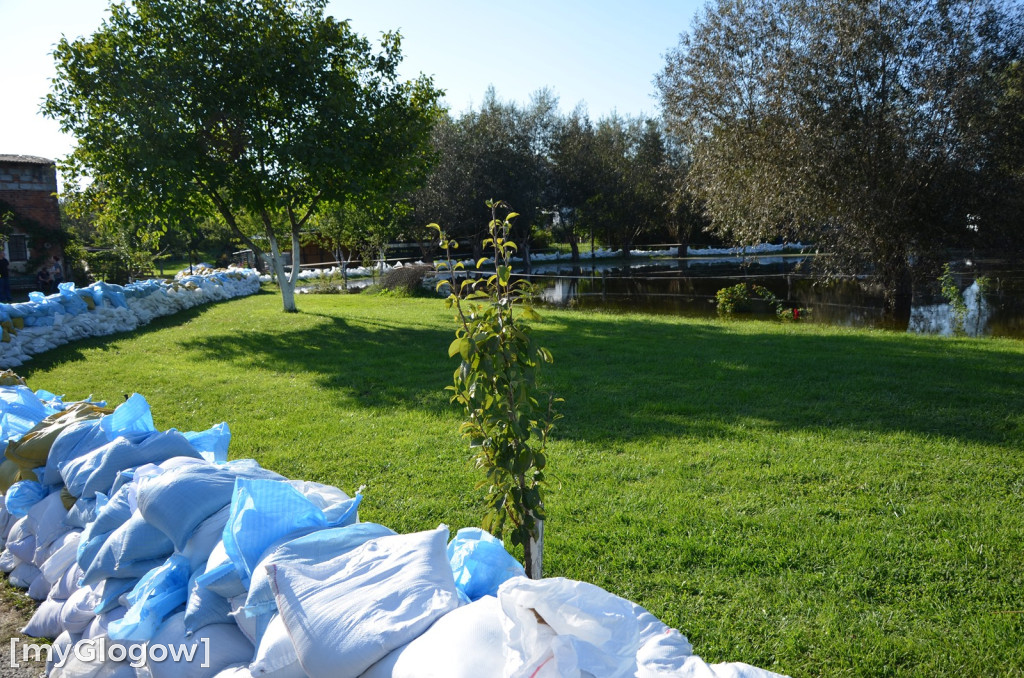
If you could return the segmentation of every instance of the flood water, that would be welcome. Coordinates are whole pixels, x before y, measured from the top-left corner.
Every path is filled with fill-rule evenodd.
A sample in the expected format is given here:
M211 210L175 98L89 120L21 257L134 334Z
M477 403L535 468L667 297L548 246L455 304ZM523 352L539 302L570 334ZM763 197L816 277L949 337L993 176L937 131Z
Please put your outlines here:
M820 323L939 334L953 334L953 317L950 307L940 295L937 283L934 290L916 291L909 312L900 317L887 311L881 292L853 278L824 284L809 274L810 257L803 255L777 255L771 256L610 261L582 259L578 266L566 261L534 265L527 277L538 287L543 304L562 307L651 312L711 317L716 316L715 293L720 289L745 282L766 287L787 307L810 310L801 320ZM997 261L961 261L951 264L969 309L964 324L964 333L974 336L1005 336L1024 338L1024 271ZM752 316L774 318L774 308L758 300L751 305ZM979 295L972 284L979 274L990 277L986 293Z

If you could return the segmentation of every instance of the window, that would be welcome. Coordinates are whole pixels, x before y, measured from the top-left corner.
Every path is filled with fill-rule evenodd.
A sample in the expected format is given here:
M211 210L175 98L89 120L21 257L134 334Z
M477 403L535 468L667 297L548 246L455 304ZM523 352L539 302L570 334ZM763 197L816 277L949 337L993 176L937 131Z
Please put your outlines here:
M12 262L22 262L28 260L28 253L27 240L28 236L23 234L12 234L9 238L7 245L9 254L9 260Z

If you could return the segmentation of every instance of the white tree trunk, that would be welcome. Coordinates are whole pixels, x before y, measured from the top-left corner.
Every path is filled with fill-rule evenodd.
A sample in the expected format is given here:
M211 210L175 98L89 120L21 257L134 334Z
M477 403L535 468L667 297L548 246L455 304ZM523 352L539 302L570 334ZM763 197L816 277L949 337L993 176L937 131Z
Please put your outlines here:
M280 252L276 238L272 232L268 228L267 233L271 248L272 265L274 269L282 295L283 310L286 312L297 312L294 295L295 283L295 267L293 262L293 276L286 276L281 259Z
M530 545L531 557L530 570L526 575L531 579L538 580L542 578L543 540L543 535L544 521L536 520L537 534L537 539L530 537Z

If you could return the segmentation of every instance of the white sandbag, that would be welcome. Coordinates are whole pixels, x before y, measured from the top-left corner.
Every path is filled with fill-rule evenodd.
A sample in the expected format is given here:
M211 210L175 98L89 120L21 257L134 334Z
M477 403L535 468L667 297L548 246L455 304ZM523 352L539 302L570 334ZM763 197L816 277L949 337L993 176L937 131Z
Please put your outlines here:
M48 598L52 585L40 573L31 583L26 592L26 595L33 600L38 601L43 601Z
M66 657L71 647L80 640L80 636L71 633L67 631L63 631L52 643L52 650L46 669L46 675L50 675L54 670L55 664L62 658Z
M37 548L48 546L59 536L67 532L70 528L65 523L68 511L64 506L60 492L52 492L30 509L27 514L28 524L28 529L35 535Z
M63 630L60 620L60 615L63 603L45 599L36 610L25 627L20 632L26 636L36 638L55 638L61 634Z
M448 528L442 525L435 530L405 535L387 536L372 540L338 558L314 565L271 565L271 581L279 610L291 637L303 669L312 678L355 678L390 652L423 633L438 617L458 607L459 601L446 553Z
M636 678L786 678L781 675L741 663L733 663L707 664L698 656L692 655L683 658L678 662L672 661L662 665L642 665L636 674Z
M46 562L64 546L66 538L74 532L68 527L63 533L47 545L43 546L38 544L33 556L32 562L41 569Z
M179 613L169 618L157 632L152 641L151 646L161 645L184 652L194 652L191 660L167 661L160 662L146 661L153 678L200 678L213 675L231 665L247 661L252 658L255 648L233 624L215 624L207 626L186 638L183 622L184 613ZM208 648L209 656L205 656Z
M100 601L100 596L92 586L84 586L75 591L66 601L61 612L61 624L64 629L74 633L84 634L86 629L96 617L94 610Z
M53 543L60 546L39 566L43 575L51 584L56 584L63 576L67 569L76 564L75 560L79 541L81 536L79 531L70 531Z
M240 663L228 666L213 677L215 678L252 678L248 663Z
M127 608L123 606L119 606L107 612L95 616L81 636L88 639L95 638L106 635L107 629L110 623L122 619L127 612Z
M517 577L508 580L499 587L498 597L503 613L502 621L505 653L505 675L511 678L556 678L563 676L591 675L612 678L632 678L636 671L636 655L639 648L639 626L631 603L592 584L560 578L533 580Z
M9 550L4 549L0 554L0 569L3 573L8 574L13 571L16 567L24 561L18 558Z
M309 565L333 559L350 552L371 539L396 534L390 528L374 523L358 523L342 527L324 529L296 539L290 539L276 547L272 547L256 568L253 574L242 613L235 616L236 622L253 642L258 645L270 619L278 613L276 600L270 583L267 566L275 564L290 564Z
M83 573L80 567L75 563L65 571L58 582L53 585L50 592L50 597L56 600L67 600L76 591L80 588L79 581Z
M249 667L251 675L255 678L306 678L306 674L301 667L294 646L282 619L279 615L275 615L269 624L257 649L255 658Z
M35 536L29 528L29 519L27 515L18 519L14 524L8 536L5 548L23 562L31 562L35 554L36 543Z
M8 576L9 583L13 586L24 589L29 589L33 583L41 574L38 568L30 563L22 561L19 565L12 570Z
M192 571L204 570L213 550L222 539L222 535L230 513L230 506L225 506L202 522L188 540L184 548L179 552L188 559Z
M258 648L265 628L257 628L256 619L248 617L244 612L244 607L246 599L246 594L242 594L228 600L230 607L230 617L236 624L245 636Z
M502 678L504 669L503 636L501 621L503 615L497 598L486 596L472 603L456 609L441 617L422 635L392 652L369 669L361 678Z
M141 657L145 650L141 646L135 647L131 644L111 640L104 635L93 638L82 638L70 652L62 667L56 668L49 678L112 678L116 675L120 678L130 678L130 674L123 671L121 667L128 667L134 675L135 670L131 668L129 659L118 663L110 660L111 655ZM111 649L117 645L117 650Z

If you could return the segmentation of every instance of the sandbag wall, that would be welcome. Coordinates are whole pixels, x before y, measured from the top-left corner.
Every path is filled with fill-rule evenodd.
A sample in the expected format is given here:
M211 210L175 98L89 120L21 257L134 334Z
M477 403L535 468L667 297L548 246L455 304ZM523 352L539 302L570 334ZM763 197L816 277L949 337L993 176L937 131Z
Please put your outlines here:
M167 315L202 304L253 294L259 289L259 273L250 269L229 269L220 271L206 270L202 274L182 276L171 282L160 280L141 281L122 286L99 282L76 290L74 283L61 283L57 293L46 296L39 292L31 292L29 302L10 304L0 303L0 326L2 333L0 344L0 368L6 369L19 366L34 355L82 338L129 331L148 323L154 318Z
M587 583L556 578L531 581L497 539L475 528L463 528L452 540L447 527L400 535L385 526L357 519L361 496L319 483L287 479L247 459L226 460L231 431L222 423L202 432L156 431L148 403L137 393L113 410L94 402L69 402L44 391L33 393L12 373L4 374L0 384L0 438L8 444L0 471L0 570L41 604L23 631L27 636L53 638L49 678L247 678L255 676L332 678L554 676L737 676L760 677L775 675L741 664L708 665L692 654L688 640L637 605ZM14 662L20 659L18 643L11 643Z

